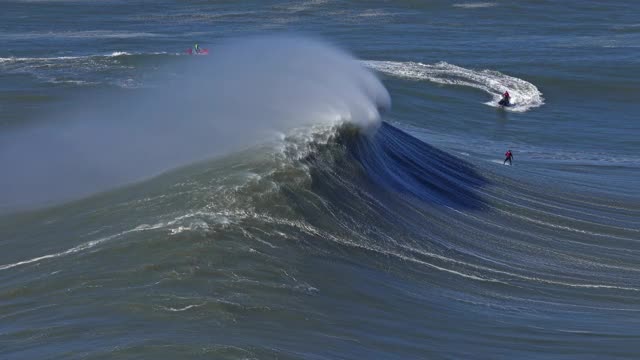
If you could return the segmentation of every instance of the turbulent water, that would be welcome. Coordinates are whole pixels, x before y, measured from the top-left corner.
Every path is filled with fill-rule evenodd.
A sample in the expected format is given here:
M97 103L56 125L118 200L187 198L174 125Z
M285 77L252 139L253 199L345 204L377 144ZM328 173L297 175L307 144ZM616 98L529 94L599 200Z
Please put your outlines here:
M122 1L6 0L0 6L0 286L0 359L389 359L640 358L640 108L639 4L628 1L599 2L313 1L266 2L206 1ZM510 91L515 106L504 109L496 105L503 91ZM209 56L188 56L185 51L195 43L209 50ZM515 154L512 166L502 166L507 148Z

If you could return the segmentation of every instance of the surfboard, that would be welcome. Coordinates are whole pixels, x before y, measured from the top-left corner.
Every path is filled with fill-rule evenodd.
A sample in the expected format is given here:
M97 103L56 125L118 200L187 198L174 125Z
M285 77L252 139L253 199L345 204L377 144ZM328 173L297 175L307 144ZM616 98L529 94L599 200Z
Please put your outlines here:
M512 166L512 164L504 163L503 164L503 160L492 160L490 161L497 164L501 164L507 166Z

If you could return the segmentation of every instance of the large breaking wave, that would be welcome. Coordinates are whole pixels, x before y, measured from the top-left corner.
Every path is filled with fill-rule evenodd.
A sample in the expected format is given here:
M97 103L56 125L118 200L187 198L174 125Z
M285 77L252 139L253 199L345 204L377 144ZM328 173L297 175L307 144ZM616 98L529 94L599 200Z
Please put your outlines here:
M263 351L262 343L255 340L255 326L270 318L266 332L285 330L287 342L269 350L281 356L330 323L330 334L338 334L341 323L368 323L377 317L388 316L394 320L378 322L376 342L410 338L418 328L437 322L433 337L441 342L474 326L483 326L486 316L499 317L500 324L509 327L510 343L526 344L532 333L562 337L572 333L611 336L611 318L619 325L632 326L640 309L633 300L639 292L637 203L599 198L510 180L440 150L383 121L374 133L348 123L286 135L277 145L254 148L179 170L134 186L48 210L0 218L0 227L7 229L3 245L24 249L2 257L0 276L28 278L29 291L19 292L9 280L4 291L29 303L42 299L53 302L67 301L71 290L83 305L89 302L99 310L126 301L118 317L138 319L141 311L151 317L187 319L188 327L205 325L206 335L196 331L189 339L215 336L218 342ZM491 349L505 345L492 323L483 331L465 332L466 340L484 344ZM46 307L11 314L15 321L47 322L52 311ZM146 341L134 339L123 352L135 352ZM48 349L50 345L28 339L26 343ZM166 330L147 329L145 339ZM419 326L397 327L397 322L416 322ZM46 240L51 236L69 232L75 235ZM355 338L369 340L368 332ZM291 335L301 338L291 345Z
M298 37L260 37L229 41L217 47L216 56L193 58L163 71L180 75L168 78L163 85L144 93L105 95L100 93L100 100L84 99L63 114L52 114L37 127L0 133L1 152L0 157L6 176L0 177L0 196L6 208L44 203L84 195L258 143L270 141L294 129L348 123L364 127L376 127L380 120L380 111L390 107L390 96L376 77L348 54L322 41ZM6 64L32 64L34 60L9 59ZM72 58L71 63L85 64L88 58ZM95 61L122 57L121 53L107 58L99 57Z

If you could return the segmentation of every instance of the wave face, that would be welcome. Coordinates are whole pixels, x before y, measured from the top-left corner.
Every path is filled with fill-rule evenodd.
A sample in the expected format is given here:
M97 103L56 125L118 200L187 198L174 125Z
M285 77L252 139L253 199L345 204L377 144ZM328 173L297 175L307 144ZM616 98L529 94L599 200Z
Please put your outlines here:
M550 187L515 182L441 151L385 122L373 133L349 124L287 135L279 145L256 148L165 175L145 183L48 210L2 218L5 247L19 247L0 266L0 294L11 322L4 335L20 340L2 350L11 355L18 347L63 356L46 337L31 336L39 332L75 339L74 350L96 357L128 358L140 353L162 356L190 356L194 344L206 345L207 354L222 358L315 355L354 353L364 357L417 358L428 352L445 352L456 357L511 346L509 353L524 356L556 354L558 341L569 345L583 337L619 338L619 353L630 355L636 344L610 327L633 329L640 306L633 300L640 291L637 263L640 207L627 202L566 193ZM127 337L126 346L93 347L92 343ZM596 343L581 343L584 351L597 354L604 350ZM451 347L449 341L464 333L465 348ZM547 336L555 346L533 346ZM404 342L415 336L430 338L430 342ZM55 234L72 230L72 235L61 241ZM51 327L51 322L65 320L64 328ZM142 321L152 325L133 330Z

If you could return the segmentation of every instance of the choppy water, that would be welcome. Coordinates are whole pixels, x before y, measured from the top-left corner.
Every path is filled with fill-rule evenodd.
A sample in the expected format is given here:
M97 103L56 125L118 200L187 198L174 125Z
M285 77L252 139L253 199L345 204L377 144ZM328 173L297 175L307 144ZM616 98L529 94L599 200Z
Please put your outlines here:
M510 2L320 1L263 2L201 1L40 1L3 1L0 13L0 258L0 357L8 359L51 359L300 358L311 359L502 358L637 358L640 354L640 146L639 99L640 47L639 5L629 1ZM184 51L195 42L210 50L210 56L188 57ZM511 93L516 106L505 110L495 105L504 89ZM330 42L359 58L356 63L315 38ZM515 153L513 167L501 165L507 147ZM283 40L283 34L310 35Z

